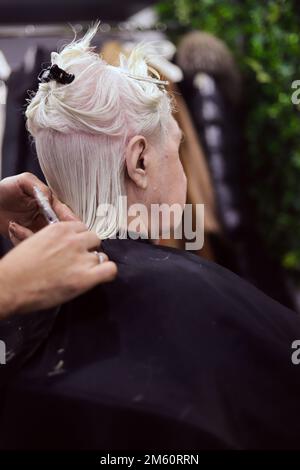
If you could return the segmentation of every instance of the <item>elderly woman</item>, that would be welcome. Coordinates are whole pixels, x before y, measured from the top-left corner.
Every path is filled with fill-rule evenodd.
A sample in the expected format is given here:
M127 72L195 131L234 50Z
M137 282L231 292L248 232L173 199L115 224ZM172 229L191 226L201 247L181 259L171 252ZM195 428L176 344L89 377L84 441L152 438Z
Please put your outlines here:
M150 210L152 204L177 204L182 208L185 202L186 181L179 157L181 133L172 115L171 101L160 79L151 73L139 47L127 58L121 56L119 68L108 65L88 46L96 29L92 29L83 39L67 46L58 54L52 53L52 66L41 74L41 83L26 112L28 128L34 138L40 163L49 185L56 194L82 220L103 239L102 248L118 266L118 276L112 283L99 286L89 293L62 306L48 337L11 383L3 403L1 444L3 448L60 449L132 449L276 448L299 447L300 373L292 360L294 340L300 338L300 321L297 315L281 306L227 270L189 253L154 245L143 236L124 236L129 218L121 196L127 196L128 207L138 202ZM109 212L104 218L96 211L108 204L115 208L114 216ZM149 229L151 223L144 218L143 223ZM162 233L161 221L156 221L158 229Z

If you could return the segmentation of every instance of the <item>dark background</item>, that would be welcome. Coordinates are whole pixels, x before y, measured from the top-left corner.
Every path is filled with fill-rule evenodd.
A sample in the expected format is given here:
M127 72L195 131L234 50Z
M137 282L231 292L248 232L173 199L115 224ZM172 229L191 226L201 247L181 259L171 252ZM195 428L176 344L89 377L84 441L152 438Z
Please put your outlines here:
M24 23L28 22L32 23L36 22L41 23L57 22L86 21L94 20L98 18L108 21L121 21L126 19L141 9L156 2L149 0L122 1L118 0L85 0L83 3L82 0L26 0L0 0L0 24L9 23Z

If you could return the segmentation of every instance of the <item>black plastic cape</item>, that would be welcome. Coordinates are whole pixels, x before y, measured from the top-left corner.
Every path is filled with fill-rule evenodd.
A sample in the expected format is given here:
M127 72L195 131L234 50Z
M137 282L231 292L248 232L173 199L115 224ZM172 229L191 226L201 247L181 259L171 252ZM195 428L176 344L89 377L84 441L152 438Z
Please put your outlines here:
M229 271L189 253L152 245L146 241L122 240L103 240L102 248L118 265L118 277L114 282L102 285L62 307L48 335L32 357L10 381L1 402L1 449L140 449L163 450L233 448L237 449L270 448L300 448L300 367L292 363L292 342L300 337L300 320L297 314L283 307Z

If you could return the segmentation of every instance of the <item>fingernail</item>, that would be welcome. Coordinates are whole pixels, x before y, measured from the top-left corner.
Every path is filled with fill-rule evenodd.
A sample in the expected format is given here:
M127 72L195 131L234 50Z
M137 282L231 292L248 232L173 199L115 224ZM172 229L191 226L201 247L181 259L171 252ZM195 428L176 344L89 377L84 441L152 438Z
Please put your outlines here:
M15 236L16 236L16 224L14 222L10 221L9 224L8 230Z
M99 253L98 257L99 255L99 262L100 264L104 263L106 258L104 254L100 253Z
M9 234L11 239L15 239L19 241L23 241L22 240L19 236L14 230L10 229L9 230Z

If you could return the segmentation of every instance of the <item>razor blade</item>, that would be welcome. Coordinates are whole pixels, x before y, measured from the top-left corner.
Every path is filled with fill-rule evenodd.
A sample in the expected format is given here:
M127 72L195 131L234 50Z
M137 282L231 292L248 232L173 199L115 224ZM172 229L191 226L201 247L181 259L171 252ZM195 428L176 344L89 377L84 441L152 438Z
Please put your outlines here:
M44 216L48 224L51 224L59 222L59 220L56 214L52 208L50 204L49 200L45 194L36 186L33 187L33 188L35 196L42 213Z

